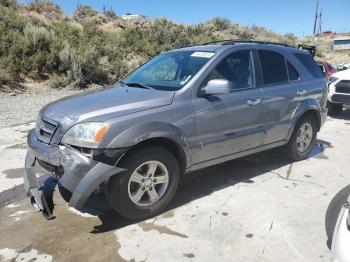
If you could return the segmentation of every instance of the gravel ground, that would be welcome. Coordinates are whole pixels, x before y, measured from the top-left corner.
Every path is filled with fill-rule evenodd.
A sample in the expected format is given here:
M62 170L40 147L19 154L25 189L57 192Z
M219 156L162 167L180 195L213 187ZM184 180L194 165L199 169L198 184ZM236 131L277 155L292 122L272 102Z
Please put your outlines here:
M75 90L48 90L48 91L37 93L28 92L12 95L8 93L0 92L0 127L12 126L16 125L35 121L38 111L45 105L60 98L67 96L76 94L83 91Z
M332 197L350 181L350 163L349 158L350 138L350 110L346 110L336 118L329 117L319 134L315 147L306 160L293 163L287 160L280 150L273 150L239 159L198 171L183 178L177 194L166 212L151 219L139 221L125 219L110 210L99 216L80 212L68 207L57 191L54 197L56 219L48 221L32 208L23 190L23 168L25 155L27 150L26 135L35 123L0 128L0 261L114 261L181 262L212 261L229 262L233 261L286 262L325 262L330 260L324 224L325 212Z

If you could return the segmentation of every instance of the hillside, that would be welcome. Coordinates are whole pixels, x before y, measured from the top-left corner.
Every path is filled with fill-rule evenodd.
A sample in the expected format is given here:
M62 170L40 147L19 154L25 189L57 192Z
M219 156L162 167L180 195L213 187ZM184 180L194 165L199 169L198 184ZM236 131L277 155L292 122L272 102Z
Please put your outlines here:
M0 86L19 86L13 83L24 83L25 85L59 87L85 88L94 84L110 84L153 56L170 49L222 39L256 39L287 43L293 45L302 42L310 42L311 38L299 39L292 34L281 35L265 28L257 26L248 27L233 23L224 18L215 18L204 23L189 25L177 23L163 18L149 20L143 17L125 20L112 11L100 13L87 6L80 6L73 15L64 14L60 7L46 0L37 0L27 5L18 5L15 0L0 0L0 65ZM318 55L322 59L335 63L344 63L350 60L350 53L338 53L332 52L332 38L321 38Z

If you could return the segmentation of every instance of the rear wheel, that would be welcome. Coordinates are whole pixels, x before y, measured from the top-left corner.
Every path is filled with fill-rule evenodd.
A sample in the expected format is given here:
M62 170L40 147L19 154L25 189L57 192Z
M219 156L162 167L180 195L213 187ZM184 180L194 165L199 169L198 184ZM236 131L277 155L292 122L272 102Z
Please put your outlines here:
M342 113L343 109L343 104L339 104L330 102L328 100L327 104L328 112L329 115L338 115Z
M142 219L153 216L161 212L170 202L174 196L179 183L180 173L179 165L172 153L165 149L160 147L154 147L150 148L145 148L134 152L119 165L127 170L112 178L108 186L107 197L111 206L121 215L128 218L137 219Z
M308 155L314 146L317 134L317 127L315 118L311 115L306 115L300 119L295 127L291 138L286 148L286 152L289 158L290 158L294 161L298 161L306 159Z

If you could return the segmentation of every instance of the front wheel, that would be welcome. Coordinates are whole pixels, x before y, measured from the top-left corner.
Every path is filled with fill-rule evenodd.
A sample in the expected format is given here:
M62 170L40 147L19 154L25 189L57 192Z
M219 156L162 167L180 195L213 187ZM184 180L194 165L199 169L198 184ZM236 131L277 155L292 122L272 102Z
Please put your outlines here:
M343 104L339 104L330 102L328 100L327 104L328 112L329 115L338 115L342 113L343 109Z
M145 148L135 151L119 165L127 170L119 174L112 178L108 186L107 195L110 205L114 208L116 212L125 217L135 219L142 219L150 217L160 213L170 202L173 198L178 187L180 175L180 170L178 162L171 152L160 147L153 147L149 148Z
M317 127L315 118L311 115L306 115L300 119L296 125L290 140L286 147L286 152L289 158L294 161L298 161L306 159L313 147L314 146L317 134Z

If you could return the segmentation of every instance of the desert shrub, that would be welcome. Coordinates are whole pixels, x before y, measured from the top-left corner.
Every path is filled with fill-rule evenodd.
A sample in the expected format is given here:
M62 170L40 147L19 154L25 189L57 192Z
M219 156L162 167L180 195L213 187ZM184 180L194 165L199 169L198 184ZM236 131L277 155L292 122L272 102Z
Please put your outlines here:
M60 7L56 4L52 3L52 1L50 0L34 0L28 4L27 9L28 11L32 11L38 13L38 14L45 13L52 13L60 15L63 14L63 13Z
M103 15L105 15L105 16L113 19L117 18L117 16L115 12L114 12L112 8L111 7L108 11L104 5L103 7Z
M284 38L286 39L284 39L286 43L292 45L296 45L297 41L298 38L292 33L288 33L284 35Z
M17 0L0 0L0 5L4 5L2 6L13 9L17 9L18 5Z
M79 19L90 18L95 16L99 13L90 7L85 5L82 6L79 6L76 10L74 14L74 18Z
M93 83L104 84L110 84L129 72L152 57L168 50L181 47L200 44L221 39L254 39L283 42L294 45L299 40L292 33L281 35L260 26L242 26L238 24L233 24L226 18L217 17L207 22L194 25L188 25L176 23L163 18L152 20L143 19L133 20L125 20L118 18L112 10L100 13L87 6L80 6L75 12L73 18L64 15L58 6L47 0L36 0L27 5L21 5L18 10L16 0L0 0L0 79L20 80L26 77L41 80L48 79L48 83L53 89L66 85L83 88ZM322 56L332 52L332 47L329 41L325 42L319 41L318 55ZM42 15L34 15L35 12ZM306 38L306 42L311 40Z
M212 25L214 30L218 31L221 30L225 30L229 28L231 24L230 20L226 18L219 17L215 17L207 22L208 24Z
M55 75L51 75L48 80L48 84L51 88L56 89L64 87L66 84L64 78L61 76Z

